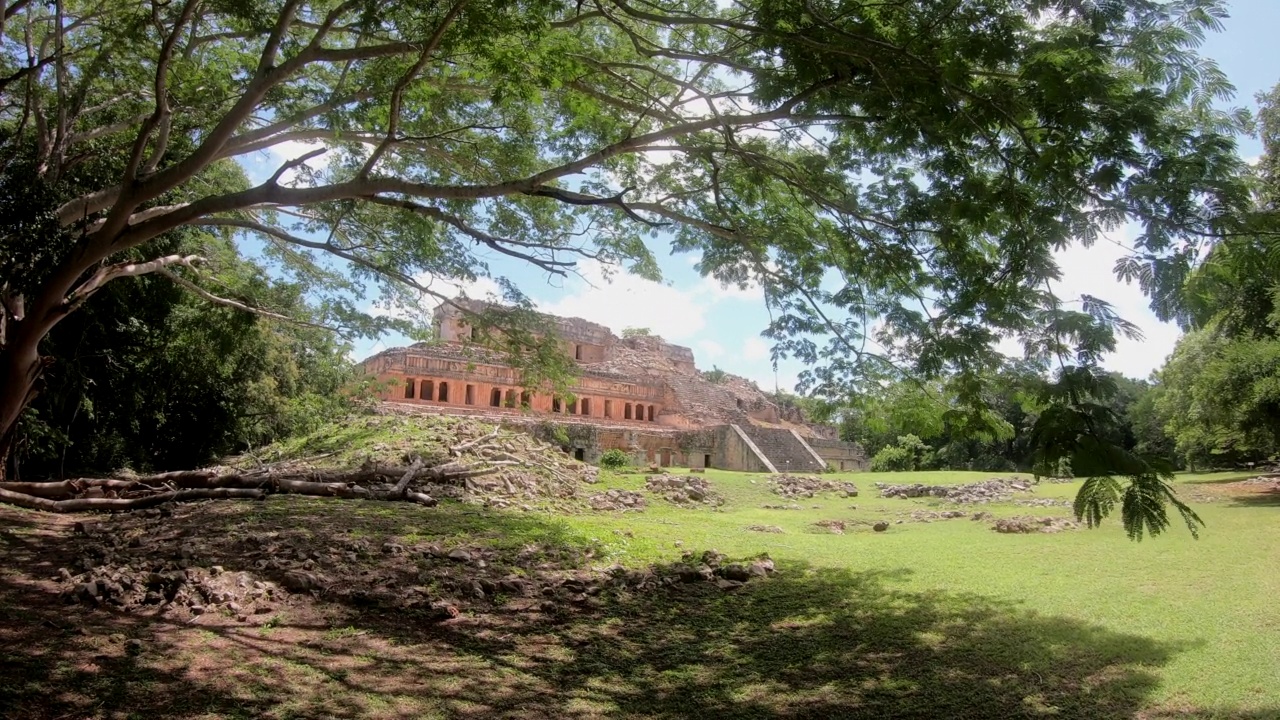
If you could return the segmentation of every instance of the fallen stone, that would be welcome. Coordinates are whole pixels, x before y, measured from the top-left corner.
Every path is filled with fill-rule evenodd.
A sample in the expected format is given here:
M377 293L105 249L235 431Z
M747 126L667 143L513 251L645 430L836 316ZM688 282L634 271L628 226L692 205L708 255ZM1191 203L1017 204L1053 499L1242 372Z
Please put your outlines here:
M781 527L769 525L749 525L746 529L750 531L758 532L780 534L785 532Z
M456 562L467 563L472 562L473 558L472 553L465 549L459 548L451 551L447 554L447 558Z
M294 570L285 573L281 580L282 584L287 590L297 593L305 593L319 588L320 584L318 578L314 575L307 572Z
M889 527L889 523L885 521L877 521L873 526L873 530L876 532L885 532Z

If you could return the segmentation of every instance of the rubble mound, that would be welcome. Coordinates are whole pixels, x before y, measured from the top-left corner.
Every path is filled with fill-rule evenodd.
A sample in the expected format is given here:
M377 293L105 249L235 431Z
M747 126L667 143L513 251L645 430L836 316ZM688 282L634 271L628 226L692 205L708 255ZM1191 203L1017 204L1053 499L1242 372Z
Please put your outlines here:
M802 509L799 504L793 504L789 505L783 505L765 504L761 506L762 509L783 510L798 510Z
M781 534L785 532L781 527L769 525L749 525L746 529L753 532L759 532L777 534Z
M78 558L54 577L65 602L161 616L173 621L200 622L200 616L216 616L222 622L263 625L287 608L316 598L362 609L389 609L404 613L407 620L445 621L495 601L550 613L573 604L591 604L604 594L650 590L704 580L728 591L775 570L767 556L730 564L722 554L712 550L668 565L637 568L591 566L599 549L532 544L514 550L434 543L407 544L393 537L380 539L351 535L332 535L318 541L316 534L294 524L274 526L249 518L226 531L225 518L210 523L207 508L185 504L168 513L155 509L106 516L101 522L81 523L76 534Z
M858 496L858 489L852 482L826 480L814 475L799 475L779 474L770 476L769 482L774 493L788 499L811 498L822 492L834 492L845 498Z
M700 477L659 474L646 477L646 491L659 495L675 504L687 506L698 505L722 505L724 501L722 497L715 493L709 480Z
M643 511L648 503L642 493L630 491L613 489L605 492L591 495L588 499L588 504L595 510L628 511Z
M531 436L472 418L399 414L391 410L376 415L354 416L328 426L298 440L267 447L253 458L237 458L231 465L244 468L267 459L273 471L365 468L401 465L420 457L428 467L442 463L466 469L464 479L433 483L429 476L413 485L434 498L449 498L499 509L533 504L548 505L563 512L582 508L582 486L599 482L598 468L569 457L560 448Z
M999 533L1055 533L1067 530L1074 530L1079 528L1079 524L1071 519L1062 517L1040 517L1021 516L1017 517L1003 518L996 519L992 526L993 530Z
M846 527L846 522L839 520L821 520L814 523L815 526L823 529L833 534L844 534Z
M931 497L942 498L954 503L973 504L1002 501L1010 499L1015 492L1028 492L1032 489L1029 483L1017 479L993 478L982 482L954 486L913 484L895 485L880 483L875 484L882 498L912 498Z

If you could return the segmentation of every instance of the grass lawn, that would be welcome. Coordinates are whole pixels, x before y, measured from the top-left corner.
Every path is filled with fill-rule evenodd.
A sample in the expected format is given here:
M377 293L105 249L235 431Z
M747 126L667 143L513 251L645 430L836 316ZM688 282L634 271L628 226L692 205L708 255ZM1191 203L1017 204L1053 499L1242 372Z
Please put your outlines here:
M729 593L702 583L606 597L594 604L545 615L502 603L441 624L331 603L291 607L252 627L214 622L186 625L41 603L40 555L70 532L41 526L44 517L18 512L1 525L6 570L0 576L0 648L0 717L590 717L1145 718L1280 718L1280 495L1233 483L1240 475L1183 476L1178 487L1208 524L1197 541L1179 527L1164 536L1133 544L1114 520L1100 529L1006 536L968 519L911 522L911 511L954 508L936 499L878 499L874 481L950 484L987 479L991 474L954 472L828 476L856 481L862 496L795 501L802 509L763 509L790 502L770 493L765 476L709 470L706 476L727 501L719 510L680 508L654 498L644 513L571 515L485 511L446 502L438 508L278 497L264 503L212 503L194 534L262 527L303 534L324 546L328 534L515 551L531 542L590 550L589 564L640 567L711 547L736 559L769 553L779 573ZM1069 508L995 504L964 508L1002 515L1067 515ZM603 488L643 489L643 475L604 475ZM1071 498L1078 484L1039 485L1033 496ZM146 649L132 657L112 638L143 637ZM814 526L818 520L846 520L846 532L837 536ZM90 625L90 632L59 631L71 617ZM750 532L751 525L777 526L783 533ZM871 522L889 520L888 532L872 532ZM231 571L236 557L216 558Z

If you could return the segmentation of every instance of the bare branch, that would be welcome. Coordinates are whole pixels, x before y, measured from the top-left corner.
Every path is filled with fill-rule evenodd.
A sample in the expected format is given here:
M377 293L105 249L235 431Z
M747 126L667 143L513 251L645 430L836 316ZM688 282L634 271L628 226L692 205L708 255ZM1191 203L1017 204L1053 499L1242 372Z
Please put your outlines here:
M181 255L175 254L143 262L128 262L103 266L68 296L65 305L69 311L78 307L108 282L123 277L134 277L159 271L170 265L190 265L202 259L196 255Z
M242 302L215 295L171 270L166 267L162 267L156 271L185 289L210 302L263 317L286 322L297 325L337 332L335 328L302 320L249 305Z

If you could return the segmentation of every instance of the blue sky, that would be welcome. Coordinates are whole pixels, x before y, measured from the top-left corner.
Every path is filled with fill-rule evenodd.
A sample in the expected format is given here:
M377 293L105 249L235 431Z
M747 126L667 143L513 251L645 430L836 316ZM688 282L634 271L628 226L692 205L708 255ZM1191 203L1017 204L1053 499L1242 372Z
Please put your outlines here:
M693 347L700 368L718 367L757 381L763 389L793 389L801 364L783 360L775 371L769 358L769 344L758 335L768 323L768 312L758 291L724 287L697 274L693 267L697 256L673 255L659 239L649 245L658 257L665 281L657 284L619 273L608 282L599 267L589 264L581 267L581 276L548 283L545 276L494 261L494 272L510 277L546 312L586 318L620 331L623 327L646 327L672 342ZM1138 288L1116 281L1110 270L1122 249L1114 243L1101 242L1090 248L1071 248L1058 257L1066 276L1056 289L1064 298L1088 293L1111 302L1124 317L1140 325L1146 338L1141 341L1122 340L1117 351L1105 359L1108 367L1133 377L1145 377L1162 364L1178 339L1178 328L1155 320ZM1236 0L1223 33L1210 36L1201 52L1216 60L1238 90L1232 106L1255 107L1254 95L1280 82L1280 45L1274 41L1275 28L1280 28L1280 0ZM353 354L360 359L382 348L405 343L402 337L388 337L358 343ZM1256 138L1240 138L1241 155L1250 159L1262 153ZM492 282L484 281L465 288L473 297L497 288ZM1127 233L1122 230L1111 236L1124 244ZM263 158L254 175L261 173L270 158Z

